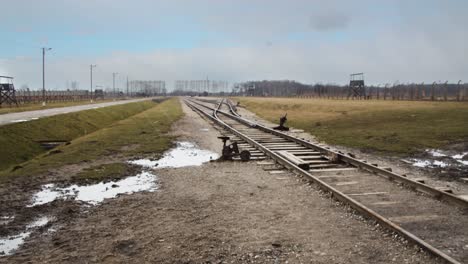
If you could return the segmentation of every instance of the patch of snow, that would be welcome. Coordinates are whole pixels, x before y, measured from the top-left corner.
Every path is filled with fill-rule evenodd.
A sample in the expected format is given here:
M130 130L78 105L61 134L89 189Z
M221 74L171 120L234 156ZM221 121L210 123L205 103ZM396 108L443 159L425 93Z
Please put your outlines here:
M0 256L5 255L11 255L16 250L23 244L25 239L31 235L33 229L44 226L48 223L51 219L47 217L42 217L37 219L33 222L27 225L25 231L20 233L16 235L9 236L5 238L0 238Z
M151 192L157 189L156 180L156 176L148 172L143 172L135 176L129 177L114 182L100 183L92 185L81 186L75 185L71 186L64 190L66 192L72 192L76 193L75 200L83 201L94 205L101 203L104 199L113 198L120 194L129 194L144 191L149 191Z
M27 229L30 229L45 226L51 219L48 217L44 216L37 219L33 222L27 225Z
M464 153L457 154L452 156L452 158L457 160L461 159L466 155L468 155L468 152L464 152Z
M32 204L28 206L31 207L44 204L49 203L59 198L65 198L70 197L75 200L86 202L93 205L96 205L100 203L105 199L114 198L120 194L129 194L144 191L153 191L157 189L156 176L148 172L143 172L137 175L125 178L121 180L108 182L101 182L96 184L80 186L75 184L65 188L58 188L51 185L45 185L42 190L34 195Z
M5 255L10 255L23 244L25 239L30 236L31 232L24 232L17 235L7 237L3 239L0 239L0 256Z
M413 159L413 161L412 165L416 167L426 168L427 167L439 167L444 168L448 166L449 166L449 164L445 162L437 160L431 160Z
M442 161L435 160L434 162L433 160L433 165L436 166L441 167L443 168L448 166L448 164Z
M425 150L433 156L436 157L443 157L448 156L446 155L443 153L442 152L442 151L435 149L427 149L429 150Z
M42 190L34 194L32 199L33 201L34 202L26 207L32 207L38 205L46 204L51 202L57 199L60 195L59 191L54 190L54 184L47 184L42 186Z
M213 159L216 159L220 156L216 153L206 150L199 149L196 145L190 142L178 142L177 147L172 149L165 153L161 159L155 161L148 159L142 159L130 161L130 163L146 167L155 168L177 168L189 166L199 166Z
M427 160L424 160L414 159L415 163L414 161L413 166L424 168L429 166L430 164L431 166L431 162Z
M143 172L135 176L131 176L117 181L105 182L100 182L96 184L79 186L75 184L64 188L57 187L53 184L49 184L43 185L41 190L33 195L32 202L28 207L32 207L49 203L59 199L71 199L85 202L95 206L106 199L114 198L121 194L130 194L143 191L154 191L157 189L156 176L149 172ZM178 142L176 147L166 152L160 160L154 161L147 159L143 159L130 161L130 163L152 168L176 168L188 166L198 166L213 159L219 158L217 154L210 151L198 149L195 144L188 142Z

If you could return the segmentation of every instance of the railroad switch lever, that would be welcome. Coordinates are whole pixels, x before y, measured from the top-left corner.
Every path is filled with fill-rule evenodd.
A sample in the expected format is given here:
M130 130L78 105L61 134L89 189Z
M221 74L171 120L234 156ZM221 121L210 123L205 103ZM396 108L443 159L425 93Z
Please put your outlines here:
M239 148L237 142L232 142L234 143L230 144L227 143L230 138L226 136L220 136L222 137L217 137L223 141L222 157L221 155L220 160L233 160L233 158L239 156L242 161L246 161L250 160L250 156L251 156L250 152L247 150L239 151Z
M289 127L284 126L285 122L286 124L287 118L287 112L285 115L280 118L280 122L279 126L273 128L273 129L278 130L285 131L289 131Z

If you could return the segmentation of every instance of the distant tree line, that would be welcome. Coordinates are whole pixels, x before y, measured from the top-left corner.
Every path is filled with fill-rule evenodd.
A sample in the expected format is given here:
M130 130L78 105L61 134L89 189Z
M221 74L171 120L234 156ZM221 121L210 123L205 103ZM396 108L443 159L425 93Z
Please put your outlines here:
M360 96L356 97L351 91L349 85L325 84L304 84L290 80L273 80L271 81L266 80L262 81L252 81L235 84L232 90L232 95L243 96L276 97L293 97L343 99L368 99L391 100L438 100L446 101L450 100L463 101L468 100L468 85L460 82L456 83L440 83L435 82L431 84L417 83L410 83L402 84L398 83L390 84L365 86L364 93Z

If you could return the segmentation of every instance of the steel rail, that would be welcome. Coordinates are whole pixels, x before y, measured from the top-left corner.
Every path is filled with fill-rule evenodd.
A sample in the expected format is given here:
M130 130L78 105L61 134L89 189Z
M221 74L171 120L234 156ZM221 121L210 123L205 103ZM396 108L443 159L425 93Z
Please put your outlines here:
M397 225L388 219L328 184L304 170L300 168L285 158L268 149L260 143L240 132L220 119L218 116L218 112L245 125L257 128L266 132L270 132L270 129L246 120L243 118L235 116L219 110L221 104L215 109L191 100L184 101L193 109L206 116L219 125L225 128L240 138L254 146L271 158L288 169L292 170L314 182L321 188L330 193L331 193L332 197L348 205L368 218L373 219L384 227L393 232L397 233L401 236L414 243L433 255L443 260L447 263L456 264L462 264L446 254L405 229ZM334 152L306 142L312 148L329 152ZM213 111L213 116L205 112L195 105L201 106ZM283 133L279 132L278 136L288 136L284 138L292 137ZM363 163L355 159L357 163Z
M236 116L241 117L239 113L237 113L237 112L232 105L230 100L228 98L225 103L228 106L231 113Z
M321 152L324 152L328 154L332 154L337 156L339 160L361 169L368 171L377 175L396 182L401 183L417 191L431 196L436 199L440 200L460 206L468 208L468 201L450 193L442 191L420 182L414 181L396 173L390 171L349 156L343 154L311 143L305 140L297 138L282 132L272 129L238 116L232 115L222 111L217 111L229 117L233 118L242 123L258 129L295 142L305 147L312 148Z

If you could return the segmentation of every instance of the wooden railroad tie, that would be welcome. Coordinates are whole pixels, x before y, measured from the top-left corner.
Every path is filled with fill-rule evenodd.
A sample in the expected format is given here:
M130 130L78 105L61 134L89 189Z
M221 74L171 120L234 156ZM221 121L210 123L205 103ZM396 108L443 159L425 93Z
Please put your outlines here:
M309 162L307 162L286 151L277 151L277 153L285 158L300 168L304 170L309 170L310 166L309 167Z

